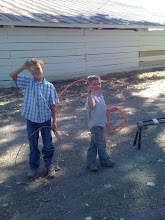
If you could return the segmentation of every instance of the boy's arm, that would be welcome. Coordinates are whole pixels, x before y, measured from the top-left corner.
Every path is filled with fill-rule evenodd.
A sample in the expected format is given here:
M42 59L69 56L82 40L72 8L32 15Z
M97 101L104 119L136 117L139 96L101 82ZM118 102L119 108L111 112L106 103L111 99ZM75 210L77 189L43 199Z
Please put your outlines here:
M17 80L17 77L19 73L26 69L30 70L30 65L31 65L30 61L26 61L22 66L14 70L9 74L12 79Z
M52 117L53 121L52 125L52 129L55 133L57 130L57 106L55 105L51 105L51 108L50 106L52 113Z
M90 109L93 109L94 108L94 104L92 96L92 87L90 86L89 85L87 89L88 95L88 105Z

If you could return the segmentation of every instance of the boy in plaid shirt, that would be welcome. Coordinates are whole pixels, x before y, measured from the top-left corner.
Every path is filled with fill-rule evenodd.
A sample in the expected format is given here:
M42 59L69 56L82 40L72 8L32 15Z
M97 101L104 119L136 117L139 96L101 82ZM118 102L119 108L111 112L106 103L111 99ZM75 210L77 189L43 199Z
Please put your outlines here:
M27 131L29 142L30 149L29 162L28 178L31 178L35 176L40 165L40 152L38 148L39 130L41 130L41 132L43 143L42 154L43 152L43 158L45 162L45 166L47 169L48 177L53 178L55 177L55 170L53 164L52 166L52 161L54 153L54 147L52 141L51 128L55 133L57 128L56 119L57 114L55 102L57 95L54 85L47 81L43 76L44 69L44 65L43 61L39 59L34 58L30 61L26 61L22 66L15 70L10 73L10 77L15 81L16 86L22 90L24 95L24 102L23 106L21 110L21 114L27 119ZM21 72L27 69L31 73L32 77L21 74ZM53 120L51 125L51 116Z

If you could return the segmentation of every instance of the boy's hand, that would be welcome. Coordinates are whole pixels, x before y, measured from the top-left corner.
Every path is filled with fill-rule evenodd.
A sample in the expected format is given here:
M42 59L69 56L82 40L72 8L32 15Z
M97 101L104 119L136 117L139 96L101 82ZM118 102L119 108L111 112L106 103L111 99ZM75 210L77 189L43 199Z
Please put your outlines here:
M11 78L14 78L12 79L17 80L17 78L18 74L22 72L22 71L26 69L30 71L31 62L27 60L22 66L14 70L9 74Z
M58 124L54 123L53 122L52 127L53 132L56 132L57 130L57 125Z
M88 85L87 90L88 93L91 93L93 90L93 86L92 85Z
M118 108L116 107L114 107L110 109L113 113L114 112L118 110Z
M54 133L54 134L59 142L60 142L60 137L57 131L57 124L55 123L52 124L52 129Z
M26 69L30 71L30 68L32 64L31 62L27 60L23 65L24 69Z

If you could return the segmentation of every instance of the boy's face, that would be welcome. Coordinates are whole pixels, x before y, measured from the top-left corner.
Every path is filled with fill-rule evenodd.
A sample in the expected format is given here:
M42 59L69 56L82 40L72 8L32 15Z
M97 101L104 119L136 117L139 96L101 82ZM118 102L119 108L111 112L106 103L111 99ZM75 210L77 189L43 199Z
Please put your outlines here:
M37 81L39 82L42 81L43 77L43 69L41 65L39 64L34 65L36 64L32 64L30 67L30 72L32 75L36 80Z
M101 81L99 80L92 80L91 84L92 88L92 91L98 93L101 89Z

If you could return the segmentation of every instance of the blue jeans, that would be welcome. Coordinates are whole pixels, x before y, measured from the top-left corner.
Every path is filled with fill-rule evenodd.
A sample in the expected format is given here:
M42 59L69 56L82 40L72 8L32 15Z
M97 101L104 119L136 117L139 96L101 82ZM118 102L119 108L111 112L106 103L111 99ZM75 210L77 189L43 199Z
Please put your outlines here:
M30 149L29 160L30 169L32 170L36 170L40 165L40 151L38 147L39 134L39 130L41 129L41 133L43 144L42 152L43 154L43 159L45 162L45 166L47 169L49 165L52 164L52 161L54 153L54 147L52 143L51 126L51 119L43 123L38 123L32 122L29 120L27 120L27 131ZM44 128L40 128L44 126L48 126Z
M106 165L106 163L110 161L110 159L108 153L106 151L106 141L104 135L104 131L103 133L104 128L99 126L96 126L91 129L91 140L87 153L87 164L90 165L95 165L96 161L97 151L98 153L101 166L102 165Z

